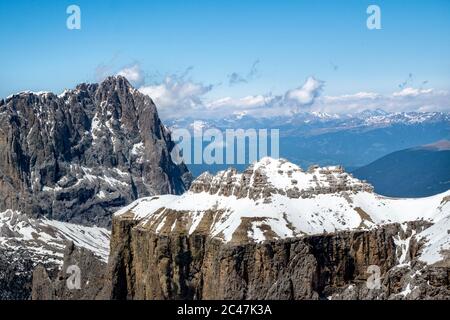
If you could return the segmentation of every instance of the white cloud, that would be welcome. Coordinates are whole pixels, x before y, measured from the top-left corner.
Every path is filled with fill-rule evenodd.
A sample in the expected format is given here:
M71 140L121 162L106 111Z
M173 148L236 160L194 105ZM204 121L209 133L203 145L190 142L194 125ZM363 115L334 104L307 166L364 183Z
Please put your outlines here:
M234 98L228 97L217 99L206 104L204 111L213 116L225 116L233 114L236 115L247 114L255 116L264 116L268 117L291 114L299 111L299 109L307 109L313 105L320 95L324 86L324 82L313 77L308 77L305 81L303 85L295 89L289 90L281 95L263 94L246 96L241 98Z
M408 87L388 95L377 94L377 93L362 92L354 94L348 94L337 96L327 96L317 101L312 108L325 112L344 113L349 113L356 112L368 109L369 110L382 109L390 112L413 111L450 111L450 94L446 91L438 91L431 89L424 89Z
M363 99L372 99L372 100L380 97L380 94L371 92L357 92L359 93L351 94L346 94L338 96L325 96L324 98L325 100L330 102L339 101L355 101Z
M215 109L227 107L228 108L232 107L233 108L243 109L244 108L256 108L270 104L273 101L274 97L269 95L251 95L241 98L235 99L228 97L218 99L211 102L206 105L208 109Z
M304 84L299 88L287 91L285 95L286 100L294 102L298 107L309 106L313 104L315 100L320 94L324 86L324 81L318 80L313 77L308 77Z
M179 76L174 75L165 77L161 84L143 86L139 88L139 91L151 97L154 101L161 112L166 113L173 113L174 116L179 116L179 112L185 112L191 110L200 109L204 107L203 96L212 90L213 85L205 85L201 83L195 83L188 79L185 79L185 75Z
M405 88L400 91L392 93L394 97L416 97L420 95L432 93L433 91L433 89L420 89L409 87Z
M195 82L187 78L189 71L179 75L166 76L160 83L139 87L140 92L148 95L154 100L163 119L186 117L201 119L249 115L257 117L270 117L288 115L302 111L309 111L324 112L332 114L359 112L365 110L382 109L389 112L406 111L450 111L450 92L430 89L405 88L400 91L389 94L383 94L365 91L334 96L321 96L325 82L309 76L302 85L278 95L269 94L258 94L241 97L225 97L212 100L208 99L208 95L215 86L199 82Z
M139 86L143 84L144 82L144 74L139 64L134 64L134 65L124 68L118 72L117 71L117 75L123 76L135 86Z

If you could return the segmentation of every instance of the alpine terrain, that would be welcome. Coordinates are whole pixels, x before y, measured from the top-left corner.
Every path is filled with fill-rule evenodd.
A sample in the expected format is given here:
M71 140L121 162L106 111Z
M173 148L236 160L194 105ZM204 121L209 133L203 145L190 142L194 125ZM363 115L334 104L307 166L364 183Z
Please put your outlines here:
M169 154L174 146L169 132L159 119L155 106L150 98L134 89L123 76L109 77L100 84L81 84L72 90L67 90L59 96L46 92L37 93L23 92L0 100L0 299L25 299L31 296L31 274L38 262L50 271L60 269L67 240L77 247L90 252L101 261L106 261L108 256L111 218L113 212L139 198L158 194L179 194L188 189L192 177L186 167L172 162Z
M33 282L33 297L37 299L103 298L112 299L438 299L450 299L449 277L450 271L450 191L427 198L411 199L395 199L377 195L370 184L353 177L340 167L311 167L306 171L285 160L263 158L240 173L233 169L222 171L214 176L205 172L193 182L188 192L181 195L161 195L142 198L116 212L113 217L110 253L108 268L84 269L85 277L102 279L102 287L95 290L87 285L83 294L71 292L64 286L67 275L63 268L57 276L50 275L41 268L35 271ZM80 265L86 265L90 258L84 259L76 252L65 257L68 262L78 260Z

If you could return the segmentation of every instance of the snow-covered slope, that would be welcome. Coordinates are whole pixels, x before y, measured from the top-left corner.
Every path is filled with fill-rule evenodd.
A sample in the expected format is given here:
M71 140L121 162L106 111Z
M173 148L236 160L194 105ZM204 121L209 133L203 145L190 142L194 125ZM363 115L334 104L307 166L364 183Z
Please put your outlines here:
M449 246L448 226L436 222L450 220L450 190L445 193L426 198L412 199L399 199L383 197L374 193L370 185L351 176L340 167L312 167L305 171L288 161L264 158L240 174L233 169L220 172L215 176L205 173L195 180L188 192L180 196L167 195L144 198L138 200L119 211L115 215L132 214L132 218L141 220L140 227L164 234L175 230L189 234L196 232L205 232L211 237L234 243L246 241L253 242L346 230L367 229L390 223L423 220L436 223L436 227L427 229L421 236L434 243L424 253L424 261L433 261L441 250Z
M45 219L34 219L27 216L16 211L8 210L0 213L0 249L12 250L19 252L17 258L25 258L19 255L26 255L36 262L50 262L61 264L65 247L68 241L73 241L76 246L88 249L104 261L107 262L109 251L109 243L110 233L107 229L98 227L89 227L68 223Z
M450 216L448 213L448 203L447 206L447 215L443 218L437 221L435 224L418 234L418 238L426 240L426 244L424 246L419 259L424 262L431 264L441 261L445 259L450 259Z

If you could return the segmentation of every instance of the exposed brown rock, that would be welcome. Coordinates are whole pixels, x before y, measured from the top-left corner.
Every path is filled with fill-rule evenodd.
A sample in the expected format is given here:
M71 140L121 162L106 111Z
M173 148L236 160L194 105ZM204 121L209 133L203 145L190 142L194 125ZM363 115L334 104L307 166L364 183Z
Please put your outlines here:
M162 234L157 234L150 229L134 227L135 221L116 217L114 221L114 234L111 246L114 256L109 265L109 279L113 284L110 298L119 299L321 299L325 298L348 299L375 299L402 298L401 291L413 271L409 268L397 268L400 253L393 238L400 236L409 237L413 228L425 228L427 224L413 222L406 232L397 224L389 225L368 231L345 231L337 233L270 241L259 244L239 242L240 244L224 243L216 239L209 239L207 235L197 232L189 236L184 233L175 232ZM450 268L427 267L422 265L426 278L416 278L431 282L430 287L420 289L419 297L426 295L442 298L448 297L448 279L444 281L442 271ZM380 267L382 279L382 287L378 290L369 290L365 284L370 275L367 271L371 264ZM419 243L412 243L410 253L413 262L420 247Z
M41 264L33 271L32 293L31 298L34 300L67 300L102 299L106 296L102 291L105 284L105 272L107 264L101 260L90 251L82 248L76 248L72 242L66 248L64 258L64 262L58 274L49 276L46 269ZM79 288L67 284L73 276L79 276L80 284ZM74 273L74 267L81 272L76 275Z

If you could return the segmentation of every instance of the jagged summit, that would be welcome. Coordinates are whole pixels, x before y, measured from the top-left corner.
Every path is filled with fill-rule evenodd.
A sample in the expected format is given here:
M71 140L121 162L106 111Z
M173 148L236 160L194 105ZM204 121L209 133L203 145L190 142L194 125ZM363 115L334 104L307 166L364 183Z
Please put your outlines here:
M369 184L352 177L352 175L345 172L341 166L330 166L326 167L312 166L305 171L298 166L283 159L274 159L269 157L265 157L251 165L241 174L232 168L219 172L214 176L209 173L205 173L201 175L194 181L190 190L197 193L202 192L207 192L210 194L229 195L233 195L239 198L248 197L252 199L263 198L275 194L285 195L291 198L305 198L320 194L334 193L344 191L362 191L373 192L373 187Z
M75 94L82 92L88 92L93 93L98 89L102 90L125 91L129 91L133 92L137 91L130 83L126 77L119 75L113 75L107 77L99 83L91 83L85 82L77 84L74 89L65 89L62 93L58 95L52 92L48 91L37 91L37 92L29 90L21 91L14 94L9 95L4 101L8 101L12 99L26 96L45 97L47 96L54 97L64 98L65 95L70 93Z
M124 76L107 77L101 84L80 84L74 89L65 91L58 96L52 93L20 93L0 101L0 193L0 212L10 209L37 217L44 216L54 219L89 224L109 225L112 212L138 198L155 194L175 194L184 192L189 186L191 178L186 166L173 163L169 154L174 146L169 132L161 122L152 99L134 89Z

